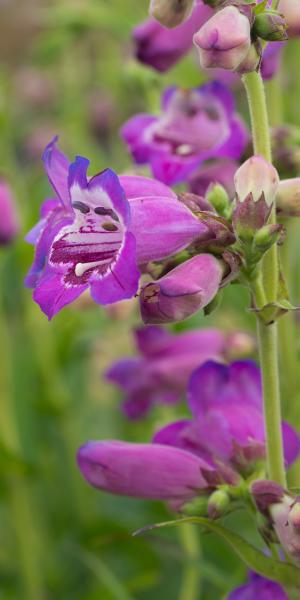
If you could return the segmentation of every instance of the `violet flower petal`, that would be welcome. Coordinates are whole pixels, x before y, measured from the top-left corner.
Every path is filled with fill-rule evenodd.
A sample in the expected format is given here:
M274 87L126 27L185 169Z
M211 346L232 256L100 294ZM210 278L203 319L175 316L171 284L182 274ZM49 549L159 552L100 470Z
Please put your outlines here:
M198 490L208 486L201 472L203 468L210 471L210 466L202 459L188 452L175 448L157 444L135 444L112 440L89 442L79 449L77 457L78 464L82 474L89 484L99 489L115 494L143 498L165 500L187 500L196 495Z

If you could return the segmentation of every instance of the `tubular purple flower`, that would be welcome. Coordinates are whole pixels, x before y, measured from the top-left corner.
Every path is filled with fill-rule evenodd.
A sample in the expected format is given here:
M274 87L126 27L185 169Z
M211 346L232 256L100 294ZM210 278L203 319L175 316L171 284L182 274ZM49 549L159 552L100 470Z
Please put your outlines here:
M133 38L135 46L135 53L136 57L140 62L150 66L160 72L164 72L168 70L178 62L185 54L191 50L193 45L192 41L193 35L212 14L212 10L199 1L195 6L191 16L188 20L170 31L151 18L138 26L133 31Z
M231 70L236 70L246 57L250 49L251 43L250 26L250 22L247 16L243 14L234 6L227 6L214 14L200 29L194 36L194 43L199 50L200 60L202 68L221 68Z
M289 38L294 38L300 36L300 6L298 0L280 0L278 7L278 11L283 14L286 20L287 26L287 31Z
M235 361L228 366L209 361L195 370L190 379L188 387L188 400L190 409L193 415L193 420L174 423L164 428L156 434L155 439L158 443L165 443L195 452L206 458L209 456L214 460L222 461L242 471L246 470L258 460L263 460L265 453L265 438L262 405L261 376L259 368L251 360ZM286 464L290 464L299 456L300 448L300 437L290 425L283 422L282 426Z
M279 177L275 168L261 156L253 156L244 163L236 172L234 180L237 197L239 202L244 202L251 193L254 202L258 202L263 197L268 207L272 206L279 184Z
M159 327L151 326L141 328L135 331L135 343L141 355L132 357L125 357L112 364L106 374L107 379L119 387L125 394L125 399L122 406L127 418L136 419L143 417L156 404L171 404L179 402L185 391L190 376L197 367L210 359L224 361L233 354L237 357L251 352L253 348L253 340L248 334L241 332L233 332L226 334L218 329L205 329L190 331L175 335Z
M121 134L129 149L136 163L141 164L149 163L155 178L169 185L184 181L205 160L222 157L239 160L246 146L249 137L245 126L234 110L234 100L230 91L222 84L218 82L211 82L194 89L185 90L174 87L166 89L162 98L162 111L160 117L144 114L137 115L128 120L121 130Z
M0 245L4 245L8 244L13 241L13 240L19 232L20 226L15 200L13 196L12 190L8 183L2 178L0 178Z
M277 583L269 580L255 573L251 573L249 582L230 593L227 600L290 600L281 586Z
M88 160L79 156L70 166L67 158L57 149L55 139L47 148L44 155L46 172L57 197L45 203L42 208L41 220L26 239L36 246L35 260L26 280L27 285L34 288L34 299L50 319L63 307L71 302L89 287L94 300L101 304L109 304L134 296L137 292L140 273L137 265L153 260L159 260L183 249L199 236L206 232L206 227L181 203L169 188L147 178L124 176L121 184L116 174L109 169L91 178L87 178Z
M140 300L141 314L144 322L155 324L174 322L184 320L211 302L211 301L218 292L224 272L223 263L210 254L204 254L193 257L175 268L157 281L146 284L142 289L140 295Z
M158 444L136 444L112 440L106 441L95 441L89 442L80 448L77 455L78 465L85 480L92 486L107 492L119 495L150 499L185 502L197 495L200 490L209 487L201 471L211 471L210 465L200 458L188 452Z

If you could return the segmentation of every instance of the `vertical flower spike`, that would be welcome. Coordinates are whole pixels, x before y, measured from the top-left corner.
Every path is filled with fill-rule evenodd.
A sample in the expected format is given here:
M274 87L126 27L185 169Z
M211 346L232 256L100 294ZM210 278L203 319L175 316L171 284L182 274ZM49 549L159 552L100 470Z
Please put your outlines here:
M300 36L300 3L296 0L280 0L278 8L278 11L283 14L286 20L288 37L293 38Z
M97 488L114 494L142 498L184 502L196 496L199 490L209 487L201 471L210 471L211 467L206 461L188 452L179 449L157 444L135 444L112 440L106 441L92 441L81 447L78 452L77 459L79 467L83 476L89 484Z
M11 189L7 182L4 179L0 178L0 245L4 245L8 244L15 238L19 231L20 226L19 219L15 202Z
M143 288L140 295L140 304L142 317L144 322L155 324L173 322L184 320L211 302L211 301L217 293L223 277L224 269L221 261L217 260L214 256L207 254L204 254L194 257L177 267L160 279L152 283L146 284Z
M193 45L192 41L193 35L212 14L212 10L200 2L195 5L192 14L189 19L170 31L161 25L156 20L151 18L137 26L133 31L133 38L136 58L142 63L147 65L160 72L164 72L168 70L178 62L187 52L191 50Z
M194 36L194 43L199 50L201 64L202 68L221 68L229 70L236 70L247 56L251 46L250 23L249 19L246 15L241 13L235 6L227 6L214 14L200 29Z
M151 0L150 5L150 15L160 22L163 26L171 28L175 27L179 25L189 17L193 9L194 4L194 0Z

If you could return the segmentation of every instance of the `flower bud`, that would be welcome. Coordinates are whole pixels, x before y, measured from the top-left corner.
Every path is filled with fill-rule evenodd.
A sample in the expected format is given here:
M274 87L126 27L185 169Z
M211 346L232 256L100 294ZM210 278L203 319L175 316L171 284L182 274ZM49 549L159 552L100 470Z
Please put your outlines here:
M285 230L283 226L279 224L270 224L264 226L255 233L254 240L254 247L264 253L275 243L282 243L284 239L285 234Z
M208 189L206 195L206 199L215 209L219 214L226 216L230 203L228 195L224 187L220 184L211 184Z
M236 70L248 54L251 45L250 24L248 17L240 12L235 6L227 6L212 16L194 36L194 44L198 47L200 56L200 61L202 68L221 68L229 70Z
M189 17L193 9L194 4L194 0L151 0L150 7L150 15L158 21L164 26L168 28L172 28L179 25Z
M251 488L251 493L253 497L255 503L259 511L264 515L268 515L269 508L274 504L281 502L284 497L285 492L284 488L280 485L272 481L266 480L257 480L252 483Z
M268 41L283 41L288 39L287 32L287 25L284 16L275 11L269 10L264 12L257 15L253 26L252 31L256 36Z
M260 156L253 156L244 163L237 171L234 179L237 198L240 203L244 202L251 193L254 202L258 202L263 197L266 204L270 207L272 206L279 184L279 179L277 171L270 163Z
M225 491L221 490L217 490L209 497L208 508L208 515L210 519L217 519L223 516L228 512L230 505L230 497Z
M201 496L193 499L189 502L183 505L180 512L188 516L207 516L208 510L208 501L207 497L203 496Z
M140 303L141 313L143 320L146 324L156 324L180 321L186 319L199 310L209 304L217 293L222 280L223 272L223 263L210 254L202 254L194 257L179 265L160 279L154 282L148 283L142 288L140 296Z
M287 25L287 29L288 37L292 38L300 36L300 4L298 0L280 0L278 8L278 11L284 15Z
M283 548L298 566L300 566L300 542L299 519L299 512L300 506L298 500L286 494L280 503L272 505L269 510L271 516L273 521L276 533Z

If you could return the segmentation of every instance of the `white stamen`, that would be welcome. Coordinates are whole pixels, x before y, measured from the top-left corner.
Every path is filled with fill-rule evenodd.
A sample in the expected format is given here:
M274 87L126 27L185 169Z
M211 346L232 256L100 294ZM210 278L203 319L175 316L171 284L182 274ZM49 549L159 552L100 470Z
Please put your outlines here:
M109 259L87 263L77 263L75 267L75 273L77 277L81 277L85 272L92 268L94 268L98 266L99 265L103 265L111 262L113 258L109 258Z

